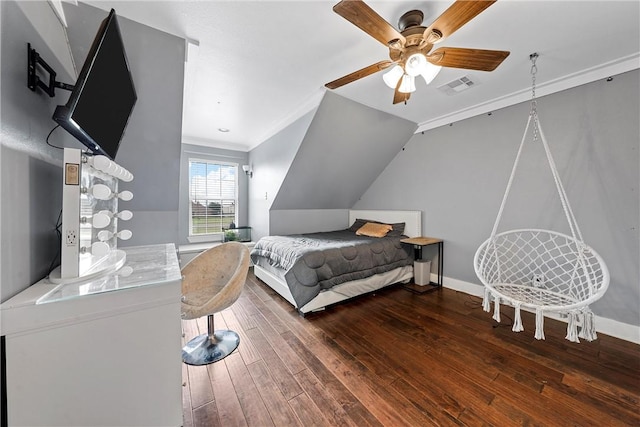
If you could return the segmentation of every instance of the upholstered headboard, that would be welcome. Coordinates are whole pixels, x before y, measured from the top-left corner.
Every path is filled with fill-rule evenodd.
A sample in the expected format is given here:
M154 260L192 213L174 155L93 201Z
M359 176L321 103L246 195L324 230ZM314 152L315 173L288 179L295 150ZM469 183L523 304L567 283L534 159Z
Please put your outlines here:
M421 226L421 211L397 210L349 210L349 227L358 218L378 221L386 223L396 223L405 222L405 229L404 234L410 237L418 237L422 235Z

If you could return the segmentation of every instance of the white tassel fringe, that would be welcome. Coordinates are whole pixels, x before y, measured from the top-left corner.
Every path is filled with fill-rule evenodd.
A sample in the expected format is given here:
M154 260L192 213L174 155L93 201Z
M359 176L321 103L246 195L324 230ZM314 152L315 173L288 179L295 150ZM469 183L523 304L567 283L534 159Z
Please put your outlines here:
M524 328L522 324L521 315L520 310L521 312L521 303L518 302L514 305L515 309L515 313L513 325L512 330L514 332L519 332L524 331Z
M544 340L545 339L544 332L544 318L543 309L539 307L536 310L536 324L535 339L540 340Z
M500 323L501 319L500 318L500 298L497 296L495 296L494 301L494 313L493 318L496 322Z
M483 306L483 310L486 312L490 312L490 298L491 296L489 288L486 288L486 286L484 291Z
M571 311L568 316L569 316L567 328L567 334L565 338L569 341L579 343L578 335L577 330L577 314L575 311Z
M597 333L596 335L594 316L592 312L587 308L582 314L583 319L581 328L578 336L588 341L592 341L597 339Z

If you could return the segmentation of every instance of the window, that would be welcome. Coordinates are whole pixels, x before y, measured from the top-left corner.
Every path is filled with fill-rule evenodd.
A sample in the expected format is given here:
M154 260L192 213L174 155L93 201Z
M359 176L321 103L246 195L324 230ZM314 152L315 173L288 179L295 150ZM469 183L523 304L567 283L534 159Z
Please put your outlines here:
M189 232L190 236L204 236L222 233L223 228L230 228L231 224L237 222L236 214L237 198L237 187L238 165L234 164L193 159L189 159L189 181L190 219Z

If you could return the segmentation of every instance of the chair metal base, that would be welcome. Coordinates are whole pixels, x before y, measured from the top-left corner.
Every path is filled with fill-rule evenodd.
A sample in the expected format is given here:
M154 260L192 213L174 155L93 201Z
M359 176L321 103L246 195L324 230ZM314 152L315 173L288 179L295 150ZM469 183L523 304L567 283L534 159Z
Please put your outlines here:
M238 347L240 339L236 332L229 330L216 330L214 333L214 339L210 339L208 334L204 334L194 338L185 345L182 350L182 359L184 363L198 366L210 364L221 360L230 354Z

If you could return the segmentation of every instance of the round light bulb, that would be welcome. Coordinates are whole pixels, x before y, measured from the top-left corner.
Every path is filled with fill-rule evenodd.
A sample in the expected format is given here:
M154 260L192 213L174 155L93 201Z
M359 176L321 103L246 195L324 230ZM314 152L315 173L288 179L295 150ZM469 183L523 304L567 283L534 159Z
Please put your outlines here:
M123 230L117 233L117 237L122 240L129 240L132 236L132 232L129 230Z
M106 241L112 238L113 237L113 233L107 230L101 230L97 235L98 240L102 241Z
M94 256L100 257L105 255L109 253L110 249L108 244L104 242L96 242L91 245L91 254Z
M125 221L129 220L133 217L133 213L131 211L127 210L124 210L120 212L115 215L120 219Z
M92 226L97 229L103 228L109 225L109 224L111 220L110 216L105 214L101 212L98 213L93 215L92 222Z
M129 191L125 191L118 193L118 198L119 198L124 201L128 201L132 200L133 196L133 193Z
M108 186L107 186L103 184L97 184L92 187L90 191L91 191L92 196L99 200L107 200L111 198L112 193Z
M123 201L127 202L132 199L133 199L133 193L130 191L122 191L124 192L118 193L118 198L119 196L120 200L125 200Z
M107 172L110 166L111 162L106 156L98 155L93 157L93 160L92 164L94 168L98 170L103 172Z
M133 176L129 171L125 170L121 178L120 176L121 181L129 182L133 180Z
M113 176L116 173L117 169L117 164L114 162L110 161L106 171L105 172Z

